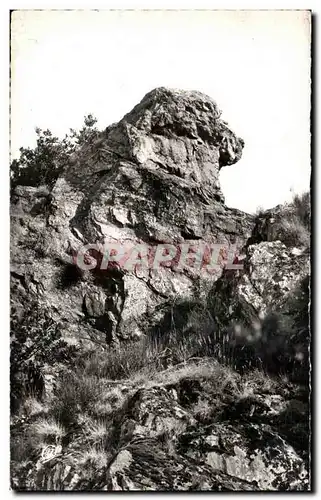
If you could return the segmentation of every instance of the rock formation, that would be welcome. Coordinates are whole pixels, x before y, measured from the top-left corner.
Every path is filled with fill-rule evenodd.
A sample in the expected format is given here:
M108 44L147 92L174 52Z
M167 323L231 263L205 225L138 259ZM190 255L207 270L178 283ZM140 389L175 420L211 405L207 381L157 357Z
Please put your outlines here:
M12 486L16 489L54 490L249 491L298 491L309 490L309 334L308 327L309 261L308 234L304 229L298 241L293 206L280 207L255 216L227 207L219 183L219 170L240 160L244 144L221 118L221 113L213 99L201 93L158 88L148 93L134 109L72 155L53 187L16 186L11 196L11 263L12 367L24 366L12 384L13 413L12 424L13 461ZM173 261L156 269L137 265L129 269L115 265L87 270L77 267L75 258L85 245L97 245L86 257L101 264L103 248L110 243L133 246L146 245L153 250L159 244L198 246L216 244L236 248L238 270L226 267L226 254L215 273ZM207 344L207 356L181 354L184 361L174 358L170 343L173 330L182 347L200 331ZM154 337L162 342L165 350L149 357L144 367L134 346ZM128 358L122 358L122 346L129 344ZM99 362L88 361L87 354L97 353ZM40 367L38 351L45 353L45 361ZM293 216L291 231L283 224ZM137 372L129 370L137 356ZM282 380L269 377L287 375Z
M226 207L219 183L219 169L239 161L244 144L219 117L221 113L213 100L201 93L176 91L160 88L148 93L141 102L117 124L110 127L92 144L88 144L72 158L50 193L34 188L16 187L12 207L12 274L13 284L21 294L20 304L25 307L26 296L34 293L37 301L49 308L55 321L62 321L71 338L77 342L93 339L99 342L139 337L146 332L146 325L158 320L177 298L193 300L205 297L214 277L189 275L171 268L143 270L138 276L136 272L108 273L78 279L68 280L68 275L73 273L71 256L85 244L115 242L156 245L160 243L180 244L185 242L233 244L241 248L251 233L253 217L240 211ZM107 314L112 308L113 319Z

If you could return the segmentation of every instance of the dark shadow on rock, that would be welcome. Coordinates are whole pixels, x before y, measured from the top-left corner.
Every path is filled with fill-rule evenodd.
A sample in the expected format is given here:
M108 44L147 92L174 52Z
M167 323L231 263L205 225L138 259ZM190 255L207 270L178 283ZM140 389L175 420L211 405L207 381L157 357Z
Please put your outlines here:
M168 304L164 307L164 313L161 320L150 328L149 334L151 338L162 342L163 345L170 344L173 339L177 341L189 340L187 338L197 337L198 333L202 334L205 337L210 336L214 329L214 324L213 319L208 311L200 301L182 301L175 304Z
M81 281L83 277L83 272L79 267L74 264L70 263L67 263L62 266L58 279L58 288L63 289L67 289L78 284Z

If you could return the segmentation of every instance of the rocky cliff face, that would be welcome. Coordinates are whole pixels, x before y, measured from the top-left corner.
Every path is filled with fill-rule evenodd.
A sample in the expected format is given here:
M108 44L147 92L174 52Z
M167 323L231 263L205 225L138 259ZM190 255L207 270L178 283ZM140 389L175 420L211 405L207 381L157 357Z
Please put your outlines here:
M71 158L63 173L49 193L38 188L18 187L13 197L12 212L12 274L13 286L20 294L14 306L25 307L25 299L33 294L38 303L47 307L55 321L62 321L70 339L76 342L84 341L110 342L114 340L139 337L146 332L146 325L156 323L177 298L190 300L204 298L214 279L206 273L191 273L186 269L179 272L173 267L124 272L87 273L78 279L77 271L72 266L72 256L85 244L116 242L136 245L146 242L151 248L160 243L199 245L203 243L233 244L241 248L250 235L254 222L252 216L225 206L219 183L219 169L239 160L244 144L219 117L221 113L214 101L205 95L195 92L174 91L161 88L148 93L139 104L117 124L110 127L94 142L86 146Z
M294 206L279 207L254 216L226 206L219 182L219 169L239 161L245 143L227 127L215 102L205 94L158 88L149 93L131 112L72 155L53 187L16 186L11 203L12 366L17 370L12 379L13 418L12 429L12 484L15 489L58 490L210 490L214 491L309 490L309 329L308 324L309 270L308 224L299 225ZM145 248L152 254L158 245L172 245L179 252L163 266L100 266L106 244ZM210 256L204 252L201 267L179 261L185 244L191 251L214 244L220 247L215 273L204 268ZM84 261L96 264L90 270L77 267L76 258L87 244L97 245L88 252ZM240 269L227 268L231 245L235 250Z

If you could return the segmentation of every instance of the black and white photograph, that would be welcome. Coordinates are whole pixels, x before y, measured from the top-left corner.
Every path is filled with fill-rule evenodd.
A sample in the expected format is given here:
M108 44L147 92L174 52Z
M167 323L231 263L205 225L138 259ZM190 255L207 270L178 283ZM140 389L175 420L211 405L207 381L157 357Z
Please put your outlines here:
M24 492L311 492L312 411L311 226L311 172L312 14L311 10L118 9L18 10L10 11L10 181L10 355L10 490Z

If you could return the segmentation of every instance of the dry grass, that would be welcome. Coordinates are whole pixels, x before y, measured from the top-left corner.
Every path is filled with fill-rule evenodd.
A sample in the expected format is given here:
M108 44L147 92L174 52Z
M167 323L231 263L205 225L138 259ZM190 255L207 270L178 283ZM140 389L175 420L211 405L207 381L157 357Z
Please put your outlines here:
M156 351L152 344L144 340L143 341L126 344L120 347L110 348L102 352L95 352L88 357L84 362L84 369L85 373L91 376L113 380L118 380L129 379L134 374L143 368L153 363L154 355Z
M178 366L174 366L161 372L153 378L152 383L158 382L163 384L165 383L169 385L177 383L181 380L186 378L190 378L202 380L205 383L209 381L214 389L220 392L225 390L230 385L235 383L233 382L241 377L230 368L221 364L213 358L199 358L197 359L192 359L188 362L182 364Z
M25 460L32 458L36 460L39 458L39 453L48 445L56 445L61 444L63 438L66 434L66 429L58 422L54 418L50 417L46 418L42 417L32 423L30 423L26 431L16 433L15 436L11 435L11 461L20 463Z
M68 428L77 423L78 416L84 413L90 412L96 402L101 399L104 389L99 378L91 376L80 370L76 370L75 372L66 373L61 377L59 385L56 390L54 399L51 406L51 410L56 419Z
M35 423L30 425L34 435L40 438L45 440L49 438L51 439L53 438L56 440L61 440L63 436L64 436L66 432L63 426L58 422L52 418L42 418Z
M19 410L19 414L22 416L32 417L46 413L48 410L46 406L35 397L30 396L25 399L20 409Z
M80 466L92 467L96 471L102 469L107 466L110 457L104 448L100 446L96 447L97 446L93 446L86 450L85 450L77 455L77 461Z
M95 417L100 418L104 418L108 417L113 413L114 409L112 405L107 401L97 401L94 405L92 410Z
M211 418L214 410L213 405L208 399L201 399L194 405L193 410L193 415L199 422L203 423L207 423Z
M288 210L285 211L284 216L281 221L281 225L284 231L286 243L292 246L310 248L311 228L311 206L310 193L307 192L299 195L294 193L292 201L285 206Z
M246 373L242 378L243 384L243 389L244 393L249 393L258 392L261 394L266 394L264 393L272 394L276 392L279 387L286 383L282 380L282 377L274 378L270 376L261 370L256 369Z
M153 340L146 338L137 343L129 343L116 348L92 353L79 360L76 368L61 375L52 400L46 409L46 418L44 418L42 405L35 399L31 398L25 402L25 412L37 419L30 427L26 436L18 435L14 442L12 459L18 463L31 457L36 457L35 452L47 444L61 442L66 434L68 443L81 443L87 450L78 453L79 448L73 452L76 464L89 469L89 474L94 474L95 470L106 466L112 452L118 418L126 402L140 387L177 386L178 393L185 384L186 379L197 381L200 389L197 401L188 402L192 416L201 424L205 425L218 418L226 401L238 401L256 394L280 394L280 390L283 386L282 381L268 376L261 370L246 372L242 376L233 369L234 363L233 353L226 349L227 340L210 330L203 330L201 324L197 325L196 318L192 318L193 325L186 330L179 330L174 323L169 333L164 339ZM184 428L165 428L163 439L169 450L173 441Z
M133 376L137 377L140 373L144 378L150 378L154 374L165 369L170 366L185 362L196 356L202 357L212 355L215 350L216 342L215 337L207 334L200 330L195 329L187 332L185 336L174 330L170 334L166 340L146 338L138 342L128 343L116 348L111 348L102 352L96 352L87 357L84 361L84 372L89 376L114 380L121 380L132 379Z
M101 444L102 445L105 441L108 435L108 421L104 420L99 420L97 421L87 417L88 416L83 416L79 419L79 423L82 428L82 433L85 441L89 442L93 445Z
M281 225L286 235L286 240L287 244L292 245L290 246L309 248L310 246L310 241L311 237L309 229L306 227L296 215L295 215L282 219Z

